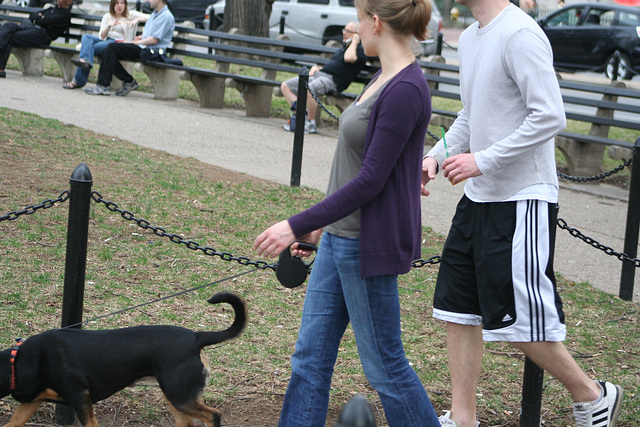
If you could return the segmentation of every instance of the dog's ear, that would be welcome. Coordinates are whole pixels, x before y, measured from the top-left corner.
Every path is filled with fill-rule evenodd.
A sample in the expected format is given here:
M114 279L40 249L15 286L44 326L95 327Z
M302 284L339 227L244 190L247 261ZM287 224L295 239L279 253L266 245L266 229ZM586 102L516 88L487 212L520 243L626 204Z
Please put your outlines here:
M10 394L11 369L10 364L10 353L11 349L7 349L0 352L0 399Z

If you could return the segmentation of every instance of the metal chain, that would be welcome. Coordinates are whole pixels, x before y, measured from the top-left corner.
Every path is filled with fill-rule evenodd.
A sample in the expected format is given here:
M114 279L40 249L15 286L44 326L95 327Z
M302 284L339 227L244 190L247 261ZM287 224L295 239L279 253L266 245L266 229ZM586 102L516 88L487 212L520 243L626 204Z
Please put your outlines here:
M626 167L630 166L634 158L630 158L620 165L610 171L602 173L601 174L589 177L578 177L566 175L562 173L557 172L558 177L562 179L569 180L577 182L587 182L591 181L602 180L621 171Z
M321 101L317 95L315 94L310 90L308 80L305 85L306 88L308 92L313 98L321 109L327 113L333 118L337 120L339 120L339 116L336 115L329 110L327 108Z
M437 264L441 262L441 257L442 256L439 255L431 257L430 258L426 260L422 259L412 261L412 268L421 268L429 264L433 265Z
M427 134L433 138L436 142L440 140L440 137L439 137L433 133L428 129L427 130Z
M323 40L326 38L325 37L321 37L313 36L306 34L305 34L294 28L285 23L284 26L290 29L295 33L304 37L317 40ZM326 37L329 40L334 40L341 41L342 39L342 35L338 34L338 35ZM279 23L270 27L271 28L278 26L279 26Z
M640 268L640 259L636 258L630 258L627 254L623 253L617 252L613 249L598 242L592 238L584 235L578 230L567 225L566 221L561 218L558 218L557 223L559 228L566 230L573 236L578 238L582 240L586 243L606 253L607 255L614 256L621 261L628 261L633 263L636 268Z
M0 222L7 220L11 221L16 219L23 215L29 215L33 214L38 210L43 209L47 209L53 207L56 203L60 202L64 202L70 197L70 193L67 189L61 193L57 199L50 199L46 200L39 204L29 206L22 210L18 211L14 211L0 217Z
M150 230L158 236L167 238L174 243L184 245L189 249L202 251L205 255L212 256L216 256L225 261L234 261L245 266L253 265L258 269L271 269L275 271L277 263L271 264L261 260L257 261L253 261L246 257L242 256L237 257L227 252L217 252L214 248L200 245L196 242L191 240L186 240L176 234L168 233L164 228L153 226L145 219L136 218L133 213L119 208L115 203L105 200L102 197L98 192L93 191L91 196L94 201L98 203L104 204L109 211L119 213L124 219L134 222L141 228Z

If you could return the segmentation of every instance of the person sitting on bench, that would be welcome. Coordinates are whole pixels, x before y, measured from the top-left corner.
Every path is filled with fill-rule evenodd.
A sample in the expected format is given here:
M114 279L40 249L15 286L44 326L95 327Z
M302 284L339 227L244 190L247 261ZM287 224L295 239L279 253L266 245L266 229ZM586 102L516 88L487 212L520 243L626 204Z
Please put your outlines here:
M55 7L50 7L33 13L20 24L9 22L0 26L0 78L6 77L5 68L13 47L37 47L48 46L51 42L59 37L67 31L71 23L71 10L72 0L57 0Z
M100 68L98 74L97 85L92 89L85 89L86 93L92 95L110 95L110 84L114 75L123 82L122 88L116 92L116 96L124 96L140 86L121 64L119 60L140 60L142 54L153 50L157 52L165 51L171 43L175 26L175 20L167 5L167 0L150 0L150 4L153 10L145 25L142 36L130 42L111 43L103 50Z
M357 76L366 64L366 57L358 34L359 24L355 22L349 22L343 29L343 46L339 49L325 66L321 68L315 65L309 70L309 89L318 97L332 92L339 93L346 89ZM285 130L293 132L295 127L295 113L298 88L298 76L281 83L281 92L291 107L292 113L291 119L284 126ZM317 101L308 93L307 100L307 117L305 117L305 133L316 133L316 124L314 119L317 108Z

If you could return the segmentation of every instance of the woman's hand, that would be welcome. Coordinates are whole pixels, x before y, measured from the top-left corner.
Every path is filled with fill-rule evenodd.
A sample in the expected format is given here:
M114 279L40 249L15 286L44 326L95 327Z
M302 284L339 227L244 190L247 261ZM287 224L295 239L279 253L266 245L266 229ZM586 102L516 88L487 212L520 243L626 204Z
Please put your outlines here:
M308 234L297 240L307 242L317 246L322 235L324 229L318 229ZM313 255L313 251L308 250L304 250L298 249L298 244L296 241L291 247L291 255L303 258Z
M437 161L432 157L424 157L422 165L422 171L421 194L424 196L429 196L430 192L426 188L426 184L431 180L435 179L438 167Z
M272 258L277 256L285 249L292 245L296 239L294 234L287 220L275 224L266 230L257 237L254 244L254 248L259 255Z

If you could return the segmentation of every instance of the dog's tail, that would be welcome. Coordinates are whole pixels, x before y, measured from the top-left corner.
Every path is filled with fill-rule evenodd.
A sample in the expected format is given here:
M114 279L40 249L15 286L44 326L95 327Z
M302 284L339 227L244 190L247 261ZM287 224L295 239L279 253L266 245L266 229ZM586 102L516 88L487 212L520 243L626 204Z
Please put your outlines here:
M231 305L235 314L235 319L229 328L221 331L197 332L196 337L197 343L201 348L223 342L234 338L241 334L247 322L247 316L245 302L238 296L228 292L218 292L207 301L212 304L227 303Z

